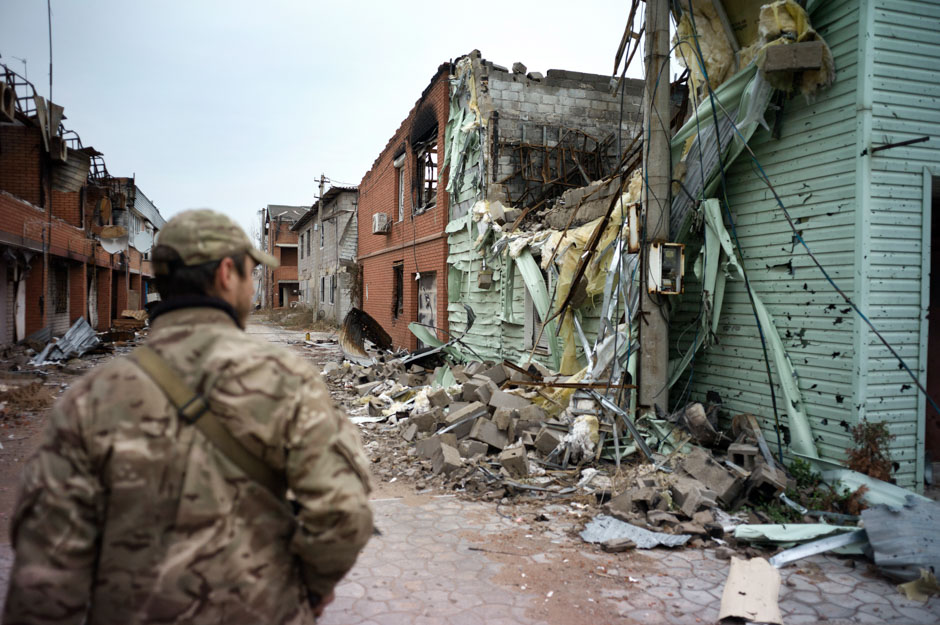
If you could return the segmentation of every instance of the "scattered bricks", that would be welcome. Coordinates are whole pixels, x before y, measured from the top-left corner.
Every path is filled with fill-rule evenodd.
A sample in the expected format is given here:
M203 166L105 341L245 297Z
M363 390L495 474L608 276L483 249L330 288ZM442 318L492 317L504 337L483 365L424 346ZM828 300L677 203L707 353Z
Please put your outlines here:
M520 411L531 404L529 400L497 389L492 394L488 404L495 409L504 408L516 409Z
M493 422L496 424L497 428L503 431L507 431L512 423L514 416L515 418L516 410L505 408L499 408L493 412Z
M404 429L402 432L402 438L409 442L413 440L418 431L418 426L415 422L410 422Z
M461 399L466 402L473 402L478 401L476 393L479 388L486 385L483 381L476 379L471 379L463 384Z
M647 513L647 523L652 526L669 527L674 528L680 525L680 521L676 516L667 512L656 510L652 510Z
M451 370L457 383L462 384L466 382L470 379L470 375L466 373L463 367L459 365L451 368Z
M469 434L469 438L479 441L497 449L502 450L509 442L506 434L498 429L494 422L486 418L478 418L473 423L471 430Z
M692 521L701 525L704 527L707 524L712 523L715 521L713 513L709 510L702 510L692 515Z
M751 501L759 501L772 499L782 492L786 489L786 476L776 469L772 468L768 464L761 463L752 472L746 484L745 497Z
M433 391L428 394L428 398L429 402L432 407L442 408L448 406L451 400L449 396L445 390L441 388Z
M434 430L436 423L442 419L442 414L438 408L438 410L412 415L409 421L416 426L418 432L429 432Z
M733 443L728 448L728 455L732 463L737 465L748 471L753 471L755 467L759 451L758 447L754 445L742 443Z
M506 371L502 364L498 364L482 372L481 375L491 380L494 384L499 385L503 384L507 379Z
M528 463L524 447L519 446L506 449L501 452L498 457L500 463L512 477L524 477L528 476Z
M534 81L541 81L544 79L544 75L539 72L531 72L527 74L527 78Z
M359 396L364 396L369 394L377 387L383 382L380 381L371 381L356 385L356 388Z
M519 421L541 423L546 420L547 416L544 410L536 404L529 403L518 411Z
M512 66L512 72L515 74L527 74L527 66L520 62L515 62Z
M334 361L330 361L325 364L321 370L321 376L329 376L333 373L337 371L342 369L342 365L338 362Z
M703 526L694 522L683 522L678 525L678 531L683 534L690 534L694 536L707 536L707 532Z
M449 445L442 443L436 451L431 459L433 475L437 475L443 472L446 476L462 466L463 461L457 449Z
M674 503L678 506L683 515L688 518L692 518L694 514L703 508L714 506L716 495L714 492L707 489L698 481L693 479L678 477L675 482L670 488L673 498Z
M716 493L719 500L725 505L731 505L742 488L742 482L716 462L709 453L700 448L696 448L682 460L680 466L684 472L700 481L708 489Z
M522 213L522 209L511 209L505 211L504 216L506 223L513 223L520 217ZM522 375L517 373L520 377L516 379L521 379Z
M470 439L459 442L458 451L461 457L466 458L473 458L473 457L486 454L488 450L488 444L475 440L468 440Z
M452 411L444 418L445 427L450 427L456 424L461 424L450 431L459 439L465 438L470 433L474 420L489 415L486 408L482 403L474 402L457 411Z
M410 373L419 375L423 375L427 373L426 369L416 364L412 364L409 370Z
M494 391L498 390L498 386L488 379L485 382L482 386L478 387L475 393L475 400L487 405L488 405Z
M534 447L535 441L534 437L532 433L528 431L522 431L521 433L517 432L515 433L526 447Z
M468 376L473 377L480 373L488 367L486 363L479 361L475 361L466 366L465 371Z
M550 454L558 445L561 439L561 438L557 432L546 427L542 427L535 439L535 447L544 454Z
M374 398L369 401L368 406L368 412L370 416L375 417L381 416L384 410L384 406L380 400Z
M435 435L425 439L417 441L416 446L416 452L420 457L431 460L443 443L452 447L457 447L457 442L456 437L449 433L441 435Z

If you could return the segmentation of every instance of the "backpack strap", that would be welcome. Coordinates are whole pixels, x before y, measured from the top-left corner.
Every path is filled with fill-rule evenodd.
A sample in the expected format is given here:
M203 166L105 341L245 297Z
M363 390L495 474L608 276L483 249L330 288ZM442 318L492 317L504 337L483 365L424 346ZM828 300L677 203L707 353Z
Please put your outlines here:
M197 428L216 448L220 453L237 466L243 473L268 490L277 498L284 499L287 490L285 480L235 438L210 409L206 398L192 390L166 360L150 347L141 345L130 356L164 393L177 410L180 420Z

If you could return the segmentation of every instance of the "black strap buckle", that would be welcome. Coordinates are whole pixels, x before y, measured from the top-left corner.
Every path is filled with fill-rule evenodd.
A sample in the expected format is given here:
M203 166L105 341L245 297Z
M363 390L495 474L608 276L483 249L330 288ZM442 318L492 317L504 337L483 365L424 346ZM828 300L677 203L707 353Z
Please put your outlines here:
M208 411L209 407L208 403L203 396L197 394L178 409L178 417L182 420L191 425L195 423L204 414Z

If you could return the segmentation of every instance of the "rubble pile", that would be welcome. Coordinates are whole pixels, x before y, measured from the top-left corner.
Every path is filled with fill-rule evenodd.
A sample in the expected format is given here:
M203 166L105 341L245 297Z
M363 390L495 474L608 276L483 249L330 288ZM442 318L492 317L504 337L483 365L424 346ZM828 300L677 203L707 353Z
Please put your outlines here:
M377 430L397 440L386 442L385 458L374 457L379 465L394 457L394 466L377 467L381 478L413 477L421 489L433 483L492 498L521 493L549 496L592 495L611 516L644 528L670 534L690 534L695 545L711 538L721 539L735 527L716 518L715 512L774 501L795 483L772 459L755 423L743 417L735 421L733 442L714 428L716 406L691 405L679 414L659 419L638 420L636 425L650 458L630 466L601 460L640 455L640 449L627 430L615 436L598 403L575 390L567 407L551 406L552 396L546 392L554 380L550 371L534 367L529 372L507 363L482 362L427 368L406 359L385 359L370 367L348 363L327 363L322 372L330 386L345 391L351 419L368 431ZM753 522L771 522L767 515L759 511L749 513ZM724 446L721 456L695 442Z

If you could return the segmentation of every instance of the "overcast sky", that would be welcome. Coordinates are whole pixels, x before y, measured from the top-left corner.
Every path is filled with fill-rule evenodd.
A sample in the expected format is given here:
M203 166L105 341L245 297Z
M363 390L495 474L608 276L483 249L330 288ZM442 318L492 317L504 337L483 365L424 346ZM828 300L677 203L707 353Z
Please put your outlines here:
M311 205L320 173L337 182L357 184L416 101L440 64L478 48L486 59L507 67L518 60L539 73L552 68L609 74L629 10L629 0L426 2L331 2L216 0L52 0L53 100L65 107L66 127L79 133L84 144L102 151L111 175L132 176L166 217L191 207L212 207L229 213L247 228L256 222L258 210L268 204ZM46 3L39 0L0 0L0 61L22 74L25 66L13 57L26 58L29 79L45 97L49 90L49 49Z

